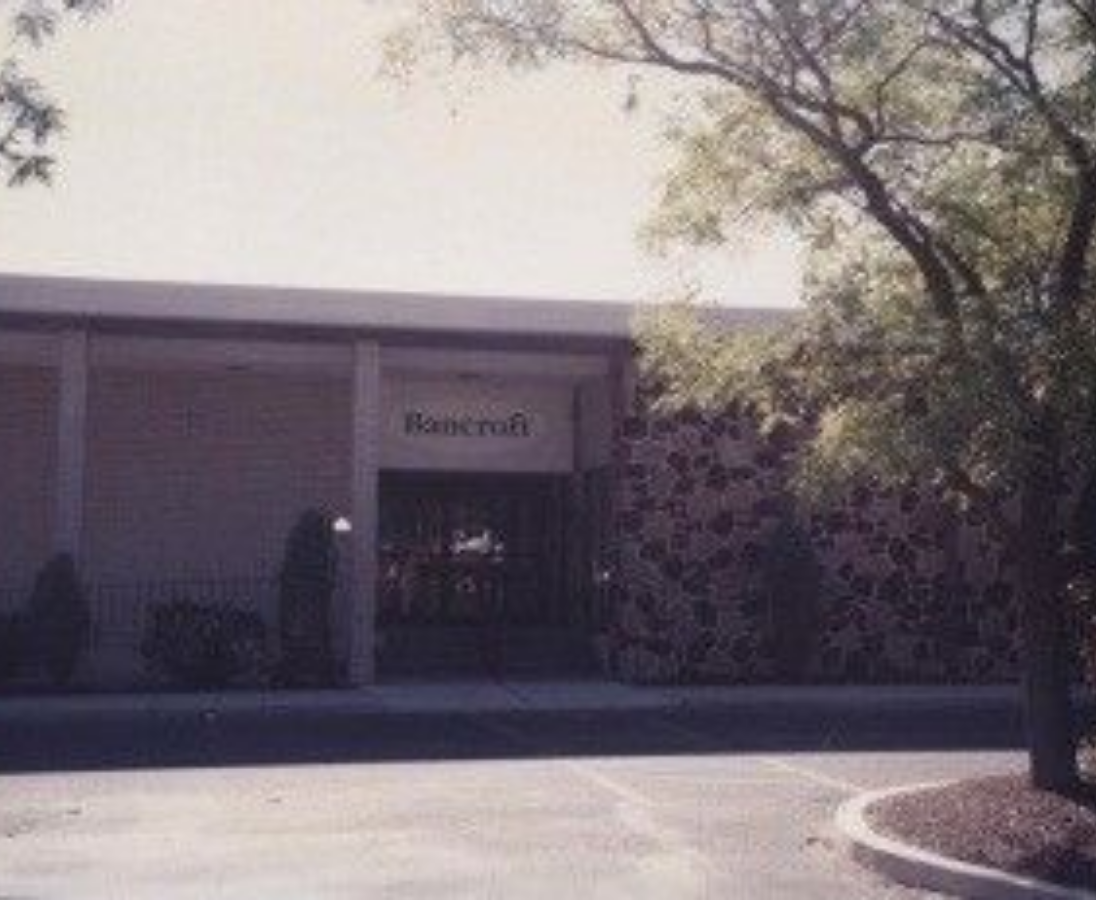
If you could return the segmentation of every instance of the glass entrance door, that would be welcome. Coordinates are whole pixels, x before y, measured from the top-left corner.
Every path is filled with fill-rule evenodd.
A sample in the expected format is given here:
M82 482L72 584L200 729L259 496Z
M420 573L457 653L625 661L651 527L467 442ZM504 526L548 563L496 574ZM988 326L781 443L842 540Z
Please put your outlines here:
M570 616L563 577L565 479L551 476L385 473L381 480L379 625L416 627L567 626Z

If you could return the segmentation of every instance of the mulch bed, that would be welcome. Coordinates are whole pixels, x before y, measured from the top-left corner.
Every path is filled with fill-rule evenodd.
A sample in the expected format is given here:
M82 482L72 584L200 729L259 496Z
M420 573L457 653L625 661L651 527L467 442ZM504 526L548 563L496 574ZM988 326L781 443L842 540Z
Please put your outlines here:
M1032 790L1022 776L1007 776L971 780L950 786L897 796L870 806L866 814L871 826L890 837L954 859L1073 887L1096 888L1096 787L1088 787L1072 799Z

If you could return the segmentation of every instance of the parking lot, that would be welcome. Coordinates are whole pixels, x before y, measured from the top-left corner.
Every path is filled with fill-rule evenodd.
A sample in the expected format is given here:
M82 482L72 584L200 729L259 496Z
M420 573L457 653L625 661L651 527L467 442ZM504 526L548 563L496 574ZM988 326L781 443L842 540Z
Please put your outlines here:
M842 799L867 788L1017 768L1019 719L1010 705L977 703L895 709L785 707L735 709L499 714L363 715L342 711L124 712L6 723L0 753L0 896L26 898L341 898L345 897L652 898L674 897L825 898L915 897L857 869L836 850L831 815Z

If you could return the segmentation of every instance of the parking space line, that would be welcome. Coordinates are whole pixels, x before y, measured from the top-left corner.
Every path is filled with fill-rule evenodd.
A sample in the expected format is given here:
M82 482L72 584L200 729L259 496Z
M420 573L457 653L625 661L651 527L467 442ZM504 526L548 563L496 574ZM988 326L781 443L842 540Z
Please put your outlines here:
M865 788L851 781L830 776L805 766L793 764L771 756L757 755L756 759L770 768L799 779L805 779L819 785L846 793L855 794L864 792ZM706 741L710 741L703 732L690 728L679 723L662 720L660 724L664 729L675 732L697 744L703 746Z
M654 805L652 800L639 792L574 760L563 758L554 758L552 762L579 777L600 787L615 796L618 800L638 806L650 806ZM537 741L516 727L495 719L480 717L476 720L484 729L492 732L515 744L535 749L539 746Z
M661 849L663 856L659 864L668 867L687 883L690 895L707 896L713 883L721 875L719 867L685 834L665 820L658 801L603 772L597 771L591 762L561 757L548 757L541 762L565 772L582 782L600 789L611 795L617 802L616 814L629 829L655 842ZM536 749L541 743L517 727L497 720L482 717L477 719L482 727L519 745Z
M866 789L862 786L847 780L833 777L806 766L794 764L781 759L765 756L759 758L761 762L780 771L811 781L818 785L837 790L846 793L854 794L863 793Z
M813 768L766 755L759 755L751 757L770 769L800 780L806 780L823 787L848 794L863 793L867 788L852 781L828 775ZM654 801L639 792L604 773L595 770L591 765L571 759L555 759L556 763L573 774L595 784L623 801L640 807L653 805ZM537 741L516 727L491 718L479 717L478 721L481 726L513 743L532 748L537 748ZM700 731L659 717L657 725L666 732L683 738L702 752L710 745L710 738ZM749 783L774 783L772 779L752 778L742 780Z

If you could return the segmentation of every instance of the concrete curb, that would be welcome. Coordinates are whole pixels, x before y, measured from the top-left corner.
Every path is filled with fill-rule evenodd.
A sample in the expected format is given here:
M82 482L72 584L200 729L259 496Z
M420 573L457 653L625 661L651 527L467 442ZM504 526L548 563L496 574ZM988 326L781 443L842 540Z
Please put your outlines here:
M873 804L894 796L942 787L955 782L931 782L860 794L842 804L836 815L836 825L849 854L856 862L903 885L976 900L1096 900L1096 893L1084 889L1063 887L1046 882L960 861L931 852L884 835L873 829L867 820L866 811Z
M0 697L0 723L88 716L170 714L297 713L310 712L362 715L390 715L591 712L681 710L740 712L746 714L758 709L861 711L1011 705L1019 703L1016 689L1010 686L951 687L925 686L881 687L642 687L610 682L460 682L388 684L352 690L272 691L239 691L215 693L168 693Z

